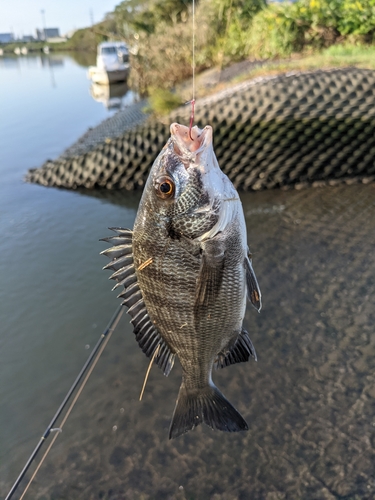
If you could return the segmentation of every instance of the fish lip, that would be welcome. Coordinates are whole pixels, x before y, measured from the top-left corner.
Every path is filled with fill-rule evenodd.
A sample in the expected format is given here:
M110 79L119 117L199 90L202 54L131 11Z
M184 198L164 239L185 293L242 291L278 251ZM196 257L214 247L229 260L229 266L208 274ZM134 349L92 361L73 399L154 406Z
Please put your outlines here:
M201 129L197 126L192 127L191 130L186 126L174 122L171 124L170 129L171 138L174 146L175 153L183 160L187 160L191 162L197 162L204 151L211 147L212 149L212 142L213 132L212 127L208 125Z

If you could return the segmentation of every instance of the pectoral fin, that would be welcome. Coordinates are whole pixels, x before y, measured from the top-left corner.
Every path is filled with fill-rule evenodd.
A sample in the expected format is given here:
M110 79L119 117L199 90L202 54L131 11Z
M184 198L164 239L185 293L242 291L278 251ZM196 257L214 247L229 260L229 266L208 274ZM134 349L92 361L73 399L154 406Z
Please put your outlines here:
M246 257L244 262L246 274L247 292L248 298L252 304L259 312L262 306L261 301L261 294L255 273L254 272L251 261L252 258Z
M195 309L197 315L202 308L205 308L215 300L221 287L223 276L225 254L223 246L220 242L213 239L202 244L201 259L200 269L197 282L194 311Z

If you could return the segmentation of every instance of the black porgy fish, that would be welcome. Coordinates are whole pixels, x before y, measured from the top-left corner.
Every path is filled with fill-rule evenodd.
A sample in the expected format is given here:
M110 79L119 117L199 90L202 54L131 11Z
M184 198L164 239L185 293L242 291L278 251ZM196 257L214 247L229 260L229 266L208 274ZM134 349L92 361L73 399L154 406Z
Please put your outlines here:
M171 127L171 136L152 166L139 206L133 231L121 228L111 228L117 235L103 240L115 245L101 253L111 258L111 262L104 268L114 270L111 279L117 280L116 288L123 285L125 290L120 294L129 310L137 341L145 354L156 362L166 375L170 373L177 355L182 366L183 377L170 427L169 438L179 436L203 422L215 429L231 432L248 430L247 423L212 382L212 367L224 367L256 356L255 350L247 332L243 327L247 296L258 311L261 307L261 295L251 262L242 205L237 192L228 178L220 169L214 153L212 141L212 127L207 126L202 130L194 126L190 132L188 127L174 123Z

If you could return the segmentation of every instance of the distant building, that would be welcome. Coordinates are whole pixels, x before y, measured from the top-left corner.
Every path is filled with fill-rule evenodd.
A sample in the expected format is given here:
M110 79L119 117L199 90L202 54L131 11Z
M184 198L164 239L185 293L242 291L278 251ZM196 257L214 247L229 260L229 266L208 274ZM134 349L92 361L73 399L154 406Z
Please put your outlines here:
M0 43L10 43L14 41L14 35L11 33L0 33Z
M35 40L33 36L31 35L24 35L21 40L23 42L31 42Z
M46 28L41 30L37 29L36 31L37 39L40 40L47 40L50 38L60 38L59 28Z

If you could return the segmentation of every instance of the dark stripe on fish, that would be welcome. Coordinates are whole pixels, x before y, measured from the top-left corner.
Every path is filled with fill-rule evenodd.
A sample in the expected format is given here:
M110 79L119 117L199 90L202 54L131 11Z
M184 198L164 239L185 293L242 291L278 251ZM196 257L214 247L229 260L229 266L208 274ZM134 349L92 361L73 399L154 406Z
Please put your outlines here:
M132 233L130 230L121 228L109 228L117 233L117 235L100 240L115 244L113 246L100 253L112 259L110 263L105 266L104 269L111 269L115 271L109 278L118 281L113 290L122 285L124 286L124 291L117 296L125 300L121 303L128 307L128 312L132 319L131 321L134 327L134 332L136 339L144 353L151 359L157 349L159 349L154 361L163 371L166 376L169 375L174 363L175 355L172 351L167 343L161 336L156 327L152 322L148 314L137 279L133 262L132 243Z

